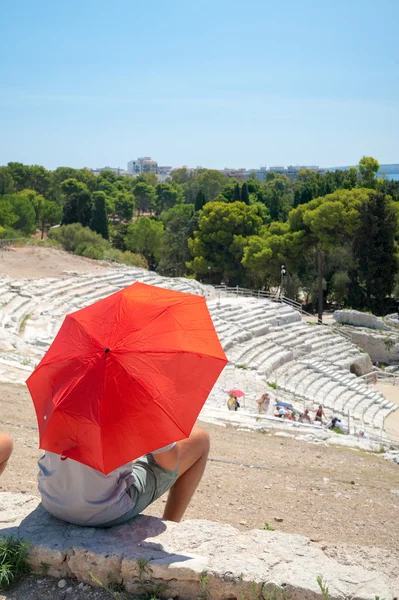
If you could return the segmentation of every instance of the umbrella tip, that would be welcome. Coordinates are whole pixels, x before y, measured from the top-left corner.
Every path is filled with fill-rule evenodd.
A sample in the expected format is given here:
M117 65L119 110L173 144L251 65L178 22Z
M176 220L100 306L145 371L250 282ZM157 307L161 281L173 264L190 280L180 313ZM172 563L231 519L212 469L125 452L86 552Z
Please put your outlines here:
M110 348L105 348L104 353L106 353L110 352Z

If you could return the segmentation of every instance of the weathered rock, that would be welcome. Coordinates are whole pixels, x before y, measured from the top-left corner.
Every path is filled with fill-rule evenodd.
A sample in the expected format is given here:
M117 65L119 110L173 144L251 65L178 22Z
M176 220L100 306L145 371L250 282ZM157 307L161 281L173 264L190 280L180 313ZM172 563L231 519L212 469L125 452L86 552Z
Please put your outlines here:
M339 310L334 312L333 317L336 322L342 324L352 325L353 326L364 327L377 330L390 330L390 328L381 318L371 314L358 311L354 310Z
M3 534L17 534L33 544L31 563L36 572L42 572L44 562L49 566L49 573L65 577L74 577L83 582L92 583L90 573L104 583L111 579L123 583L128 592L153 593L158 585L163 586L163 594L169 597L198 598L204 585L208 599L221 600L227 598L253 597L254 589L260 590L266 582L268 589L283 585L291 600L310 600L323 598L315 578L320 574L329 587L329 598L335 600L351 597L360 600L374 600L375 596L393 600L396 575L380 573L372 563L367 564L367 549L363 549L362 568L353 563L351 557L342 555L339 561L330 556L305 537L277 532L256 530L240 532L232 526L200 520L177 524L150 517L140 516L132 523L108 530L76 527L50 517L35 498L20 494L1 493L0 498L0 527Z
M372 371L373 365L370 357L368 354L364 354L351 361L350 367L350 371L354 373L359 376L366 374Z
M351 330L352 343L354 343L364 350L370 357L372 361L388 364L391 363L399 362L399 336L396 334L387 335L375 333L360 329L359 331Z

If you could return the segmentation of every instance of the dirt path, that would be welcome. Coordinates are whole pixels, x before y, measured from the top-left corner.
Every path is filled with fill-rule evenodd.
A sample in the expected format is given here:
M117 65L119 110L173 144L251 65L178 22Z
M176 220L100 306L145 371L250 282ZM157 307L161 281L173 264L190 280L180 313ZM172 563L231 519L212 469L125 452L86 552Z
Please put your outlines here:
M31 246L20 247L0 250L0 275L7 275L12 277L25 278L49 277L58 278L64 278L69 276L63 270L76 271L80 273L99 271L109 267L109 265L88 258L76 256L59 249Z
M262 528L266 522L280 531L302 534L321 542L374 546L397 552L399 565L399 528L391 525L399 520L399 470L398 466L370 453L299 442L291 438L253 432L240 432L232 428L225 428L203 424L211 434L212 448L205 476L186 514L186 518L206 518L231 524L241 529ZM35 415L27 390L21 386L0 384L0 429L12 435L15 445L15 451L5 472L0 481L0 490L37 494L36 473L36 461L39 455ZM145 512L161 517L164 501L163 497Z

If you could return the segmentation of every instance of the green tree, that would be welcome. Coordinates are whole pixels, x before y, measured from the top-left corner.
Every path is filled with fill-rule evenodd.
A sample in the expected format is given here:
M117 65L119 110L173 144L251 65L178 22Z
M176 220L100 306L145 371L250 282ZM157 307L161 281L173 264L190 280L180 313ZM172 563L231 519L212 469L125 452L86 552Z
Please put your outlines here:
M14 183L14 188L17 193L22 190L30 187L30 171L29 167L18 162L9 162L7 166L8 168Z
M8 195L3 196L1 200L10 202L13 213L17 216L17 220L13 223L13 227L18 230L20 230L26 235L30 235L34 233L36 221L36 213L33 204L27 196L20 192L16 194Z
M242 263L248 274L249 282L257 288L276 286L280 285L281 271L281 265L284 264L288 269L293 265L290 259L291 253L294 253L293 238L293 234L289 233L289 227L288 223L271 223L271 226L265 226L261 228L258 235L250 236L247 243L243 256Z
M200 189L197 194L195 201L195 211L200 211L206 203L206 198L204 192Z
M193 237L189 239L188 244L192 258L187 266L199 277L208 276L211 280L217 281L228 280L232 286L245 281L245 270L241 263L247 238L251 235L257 234L262 224L262 220L256 207L247 205L241 202L228 203L215 201L207 203L199 214L198 229L194 231Z
M50 189L51 181L51 176L50 172L43 167L38 165L34 165L29 167L29 187L39 194L45 197L48 197Z
M366 188L375 189L376 185L376 175L378 171L380 166L378 161L372 157L363 156L359 162L359 170L361 182L361 185Z
M114 202L114 209L120 221L131 221L133 217L135 206L135 201L133 193L126 192L120 191L122 192L117 192Z
M292 189L292 185L289 179L284 175L276 174L272 180L266 182L264 189L264 201L268 209L271 221L287 221L288 214L292 207L293 198Z
M84 227L89 226L92 213L92 197L86 185L75 179L66 179L60 186L64 196L64 200L62 225L66 225L74 223L80 223Z
M93 210L90 225L90 229L100 234L104 239L108 239L109 235L108 228L108 220L106 210L106 196L104 192L100 191L93 192Z
M138 214L151 213L154 208L155 200L155 188L142 181L138 181L134 188L134 195Z
M370 190L362 189L344 190L342 189L324 197L315 198L308 203L299 206L291 211L289 215L289 223L291 232L296 232L300 241L300 246L297 250L298 261L302 260L305 256L313 253L317 264L318 282L318 297L319 301L318 312L318 318L322 319L324 299L323 282L326 259L331 252L340 247L351 242L353 236L359 225L359 208L363 201L369 197Z
M18 220L18 215L14 213L13 207L10 201L7 196L5 196L0 198L0 226L9 228L13 226Z
M162 249L160 253L159 269L158 270L160 274L168 276L181 276L185 274L186 270L186 262L190 260L190 255L188 247L188 239L191 232L191 224L194 213L194 206L191 204L178 204L162 214L162 221L165 227L165 232L163 240Z
M160 257L160 253L162 246L164 231L164 227L163 223L147 217L143 217L128 226L125 241L126 249L143 255L147 261L150 269L154 269L156 266Z
M294 199L293 203L294 207L310 202L313 199L321 196L321 186L320 175L312 170L300 170L294 185Z
M48 200L41 197L42 199L39 203L38 208L37 217L41 232L41 239L43 239L44 235L45 228L57 224L61 221L62 215L62 210L60 206L56 203Z
M184 199L183 193L180 187L179 188L175 187L170 184L166 183L161 183L156 186L155 191L155 202L156 214L161 214L162 212L171 208L177 204L182 203Z
M342 183L342 187L346 189L353 189L357 184L358 175L356 167L352 167L345 172L345 178L343 182Z
M200 171L198 177L198 185L200 189L202 189L209 202L215 199L229 181L228 178L219 171L210 169Z
M233 197L232 201L240 201L241 199L241 193L239 184L238 182L235 184Z
M398 271L397 245L395 241L398 225L398 214L391 200L382 193L372 193L369 199L364 201L360 207L360 225L355 235L353 243L354 253L358 262L360 283L364 286L369 309L378 314L383 313L386 298L391 295L395 284L395 277Z
M241 189L241 201L243 202L247 205L249 205L249 196L247 184L248 183L244 182Z
M15 192L15 188L14 183L10 169L6 166L0 166L0 197L6 194L10 194Z

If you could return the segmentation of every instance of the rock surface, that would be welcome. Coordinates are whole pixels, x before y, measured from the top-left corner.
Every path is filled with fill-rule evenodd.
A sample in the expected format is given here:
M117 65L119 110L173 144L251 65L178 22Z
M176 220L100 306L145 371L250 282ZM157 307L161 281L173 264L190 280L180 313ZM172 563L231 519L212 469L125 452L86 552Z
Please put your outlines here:
M399 363L399 337L397 334L383 335L376 333L372 333L368 331L364 330L355 331L351 329L351 334L352 342L359 346L361 348L369 355L372 361L386 364L395 363Z
M60 578L75 578L82 582L93 583L90 574L106 584L110 579L123 584L128 592L161 594L165 597L198 598L204 590L209 600L250 597L265 584L270 590L277 586L284 586L287 596L293 600L311 600L322 597L316 578L320 574L328 585L330 599L356 598L356 600L374 600L376 596L389 600L393 600L399 587L397 567L390 574L379 572L371 559L367 562L367 549L363 549L362 566L358 566L351 556L340 554L339 560L329 555L305 537L270 531L253 530L243 533L228 525L201 520L175 524L150 517L140 516L132 523L108 530L76 527L51 518L38 503L36 498L21 494L1 493L0 498L0 533L18 535L32 543L31 563L36 572L43 573L43 564L50 575Z
M369 328L377 330L390 330L391 328L385 324L382 318L375 316L375 315L354 310L339 310L334 312L333 317L337 323Z

